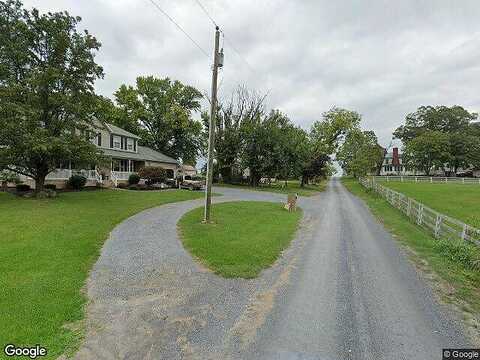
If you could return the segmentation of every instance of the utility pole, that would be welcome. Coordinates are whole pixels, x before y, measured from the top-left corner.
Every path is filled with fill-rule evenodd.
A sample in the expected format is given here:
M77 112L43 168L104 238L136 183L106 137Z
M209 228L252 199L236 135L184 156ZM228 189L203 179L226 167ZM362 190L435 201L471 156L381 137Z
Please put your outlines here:
M217 98L217 88L218 68L223 66L223 53L219 54L219 45L220 31L218 26L216 26L215 37L214 59L212 79L211 98L211 106L209 128L208 158L207 165L207 178L205 194L205 203L204 222L207 223L210 221L211 209L211 191L213 175L213 157L215 137Z

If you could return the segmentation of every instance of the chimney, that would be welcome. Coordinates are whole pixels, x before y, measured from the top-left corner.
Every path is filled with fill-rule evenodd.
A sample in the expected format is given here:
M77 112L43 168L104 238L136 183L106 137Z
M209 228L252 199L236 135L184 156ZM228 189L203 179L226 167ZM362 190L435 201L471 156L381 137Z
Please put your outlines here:
M393 150L393 152L392 165L396 166L400 165L399 156L398 147L394 147Z

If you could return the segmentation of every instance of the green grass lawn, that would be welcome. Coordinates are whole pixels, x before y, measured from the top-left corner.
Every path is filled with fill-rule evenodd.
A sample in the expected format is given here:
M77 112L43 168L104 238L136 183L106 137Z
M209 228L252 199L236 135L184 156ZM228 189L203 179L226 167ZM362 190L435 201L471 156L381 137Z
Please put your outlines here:
M289 180L286 187L284 181L280 181L276 183L269 185L264 185L255 187L251 187L247 185L216 184L213 186L219 186L252 190L259 191L263 191L279 193L286 194L292 193L296 193L300 196L313 196L324 190L328 181L323 181L318 184L310 184L303 187L300 186L300 182L297 180Z
M77 346L83 329L67 330L64 325L83 319L86 299L81 290L89 271L99 255L99 251L112 228L124 219L144 209L167 203L202 197L204 192L192 192L179 190L155 192L99 190L60 194L58 198L41 200L18 198L9 194L0 193L0 344L31 345L40 344L48 349L49 358L54 358L68 349ZM0 357L4 356L2 347Z
M427 268L435 273L446 283L453 287L453 291L449 290L443 292L446 301L453 301L460 305L464 311L480 316L480 270L471 267L472 259L480 259L480 250L474 246L458 242L436 240L427 232L408 220L406 216L398 210L394 208L386 201L374 193L366 191L355 179L343 178L342 182L351 192L364 200L372 212L399 241L413 251L413 257L418 264L425 260L428 264ZM459 204L448 205L448 201L440 202L436 199L434 204L428 203L429 195L421 195L418 199L435 208L436 204L443 204L444 208L437 208L445 212L447 207L455 211ZM455 202L456 192L456 185L449 185L443 191L443 197L449 198L451 202ZM420 186L417 190L412 186L406 186L414 193L420 194L419 189L423 189L424 184L406 184ZM462 188L460 194L470 190ZM451 189L455 193L451 194L447 189ZM433 183L433 187L440 186ZM438 193L436 188L432 190ZM430 187L426 186L427 192ZM399 190L399 187L394 187Z
M214 204L212 216L213 224L202 224L203 208L194 209L183 216L179 222L179 228L185 247L197 258L216 273L227 278L239 277L244 278L254 278L264 269L272 265L279 255L281 251L287 247L292 239L300 221L302 214L300 208L295 212L289 212L283 208L282 204L266 202L230 202L228 203Z
M420 202L433 209L464 222L475 227L480 228L480 185L470 184L415 183L405 182L381 182L381 184L406 195Z

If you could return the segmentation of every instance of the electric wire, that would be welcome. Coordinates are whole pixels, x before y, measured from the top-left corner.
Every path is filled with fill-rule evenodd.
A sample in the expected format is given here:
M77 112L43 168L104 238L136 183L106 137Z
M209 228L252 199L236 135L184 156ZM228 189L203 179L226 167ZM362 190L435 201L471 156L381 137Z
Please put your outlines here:
M169 14L165 11L153 0L149 0L152 4L153 5L166 17L190 40L206 57L210 59L211 57L208 52L201 47L193 38L193 37L188 34Z

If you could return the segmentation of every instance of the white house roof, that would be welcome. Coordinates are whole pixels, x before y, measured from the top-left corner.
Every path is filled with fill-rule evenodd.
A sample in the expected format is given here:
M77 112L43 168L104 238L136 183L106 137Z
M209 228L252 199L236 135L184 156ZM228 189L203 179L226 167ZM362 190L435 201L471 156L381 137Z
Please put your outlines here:
M197 170L194 166L190 165L182 165L182 169L188 171L195 171Z

